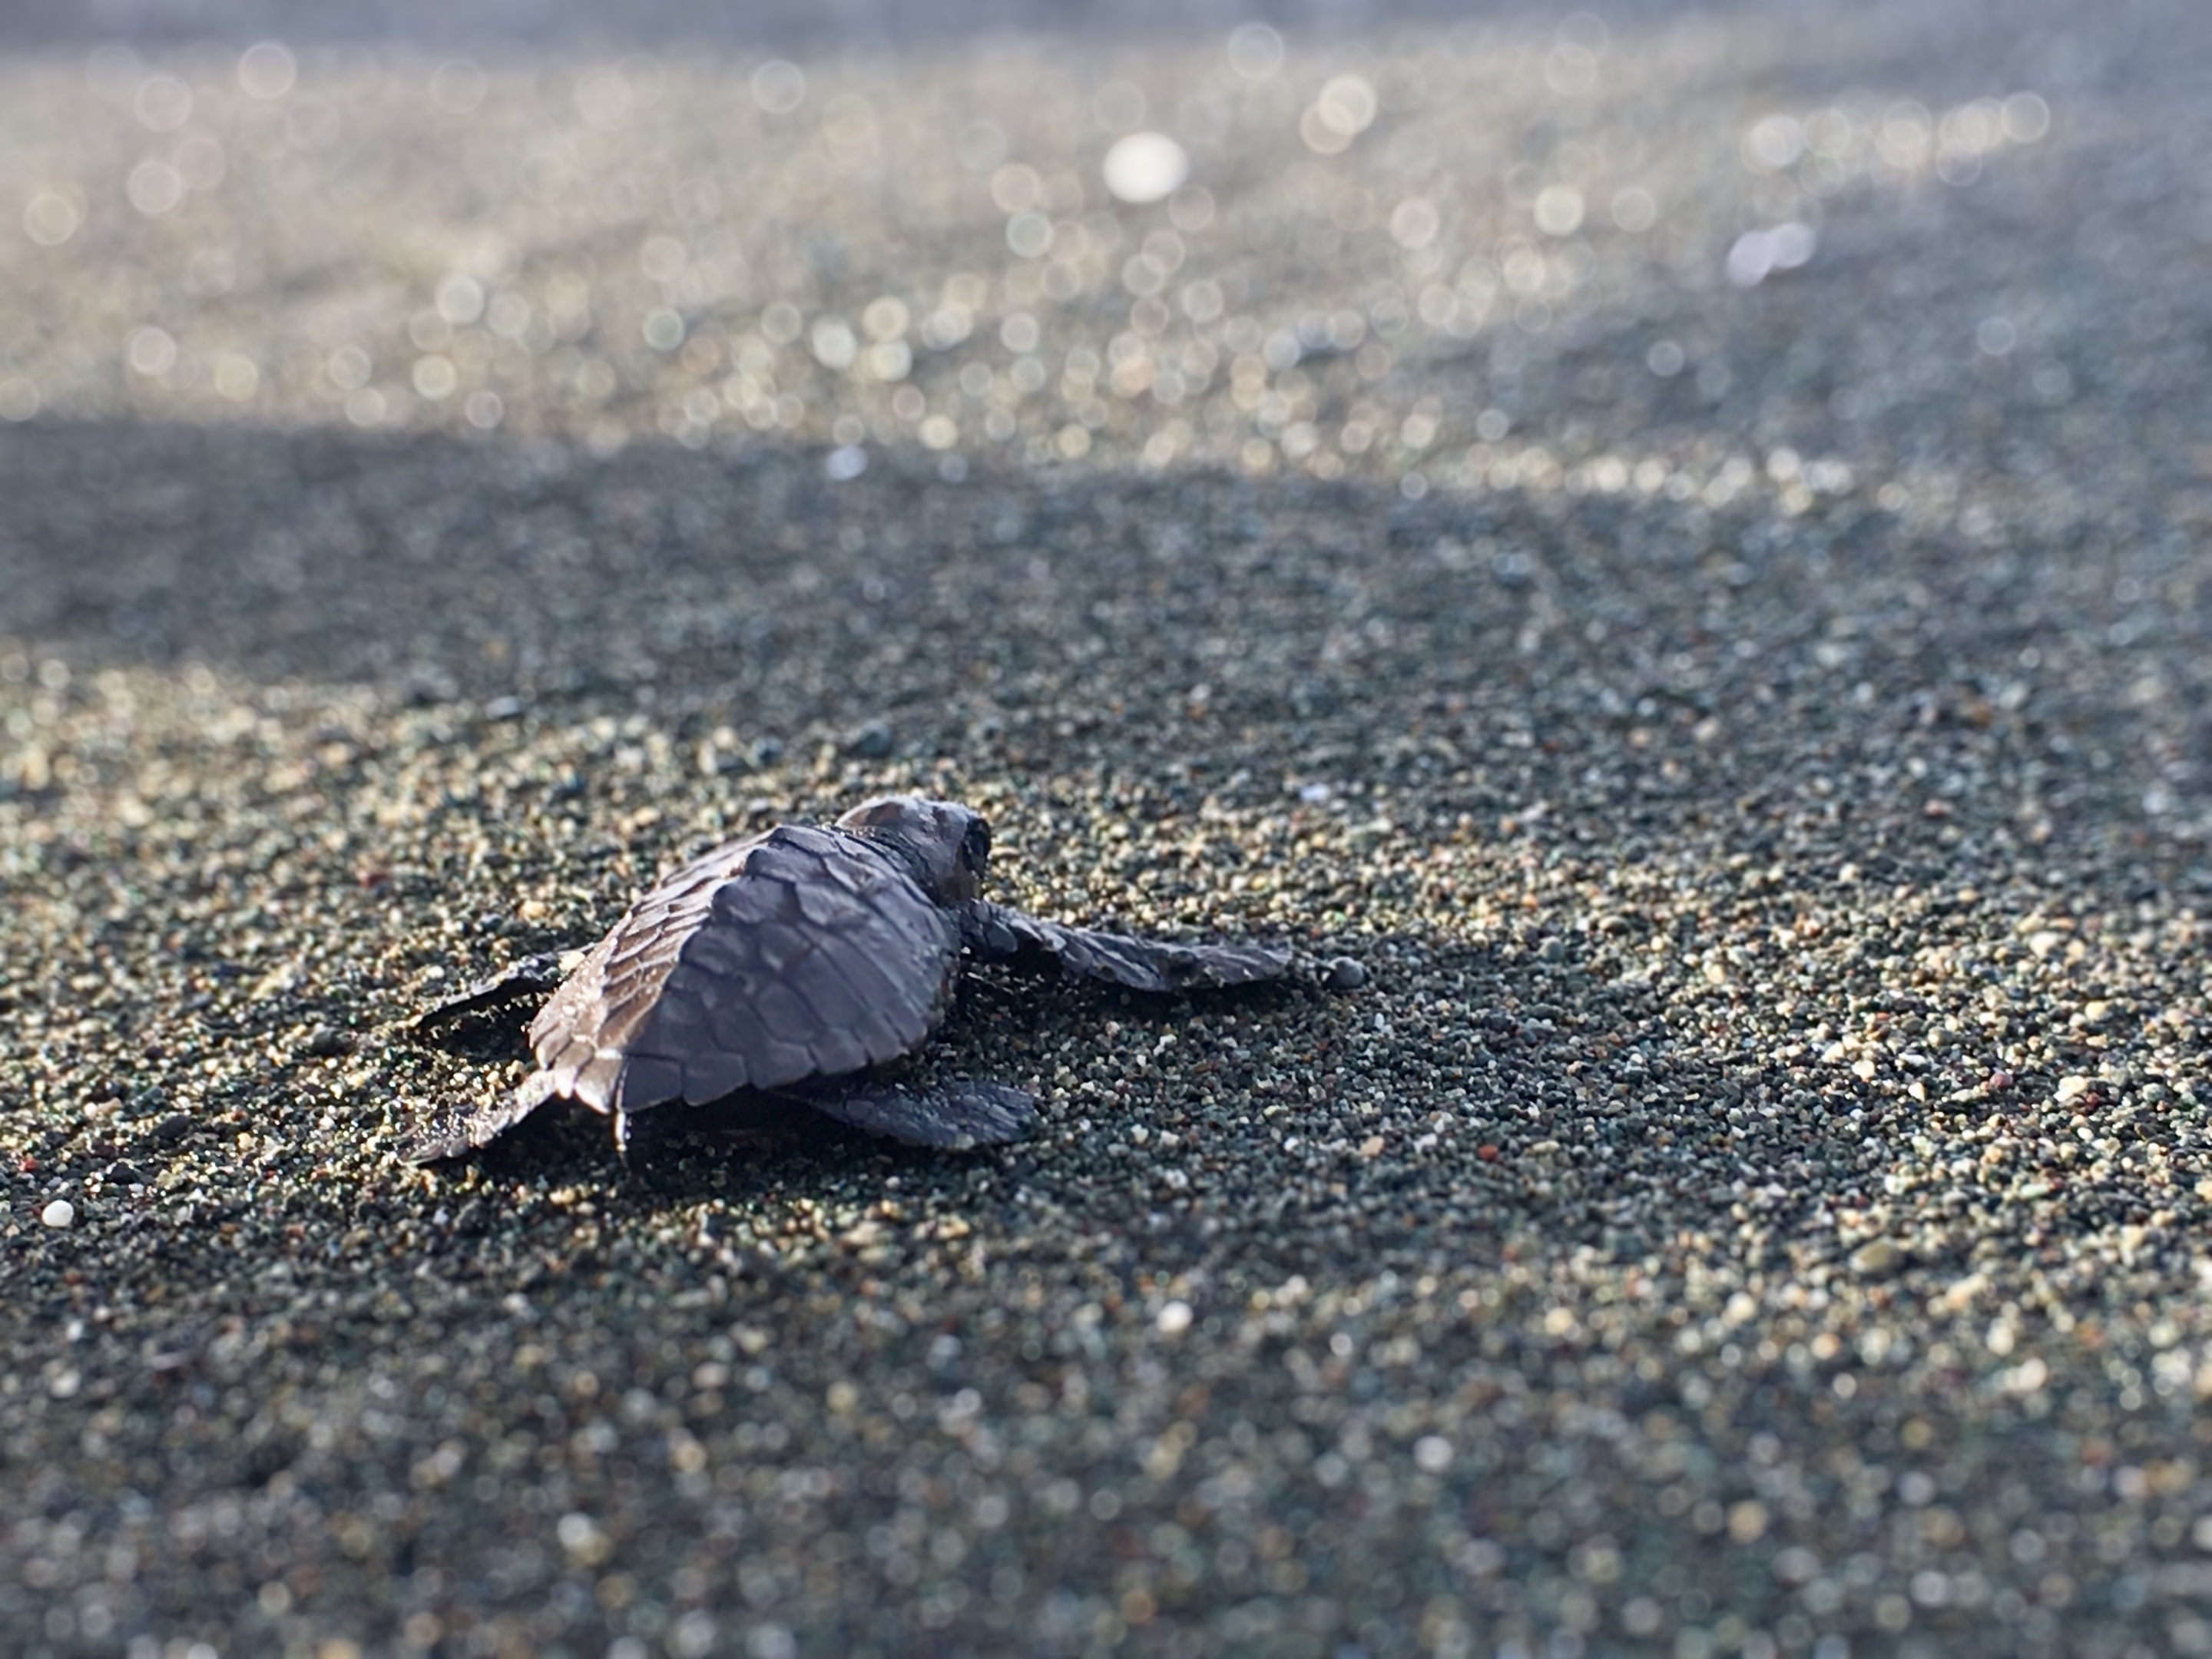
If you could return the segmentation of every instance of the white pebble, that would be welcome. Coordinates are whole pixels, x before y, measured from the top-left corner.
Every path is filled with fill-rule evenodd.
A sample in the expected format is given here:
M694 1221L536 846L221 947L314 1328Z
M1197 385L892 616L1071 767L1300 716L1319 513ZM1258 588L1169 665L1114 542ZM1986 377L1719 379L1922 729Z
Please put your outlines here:
M66 1229L73 1225L76 1214L74 1205L65 1199L56 1199L49 1203L41 1212L41 1220L48 1228Z
M1182 185L1189 173L1189 155L1177 142L1162 133L1146 131L1129 134L1115 143L1107 152L1102 172L1109 193L1125 202L1139 205L1164 199Z

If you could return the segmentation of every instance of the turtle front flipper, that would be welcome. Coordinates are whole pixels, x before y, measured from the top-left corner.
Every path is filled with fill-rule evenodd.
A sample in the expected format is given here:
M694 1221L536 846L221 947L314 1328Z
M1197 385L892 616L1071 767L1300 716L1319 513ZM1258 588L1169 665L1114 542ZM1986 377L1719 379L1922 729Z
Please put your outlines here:
M1200 943L1151 940L1058 924L979 900L966 906L962 914L963 942L980 953L1032 962L1048 958L1069 973L1150 993L1223 988L1280 979L1291 970L1294 954L1286 947L1254 944Z
M932 1085L894 1084L872 1078L854 1077L823 1081L789 1092L790 1097L848 1126L912 1145L958 1150L1020 1140L1029 1135L1036 1118L1035 1098L1022 1090L962 1079L945 1079Z

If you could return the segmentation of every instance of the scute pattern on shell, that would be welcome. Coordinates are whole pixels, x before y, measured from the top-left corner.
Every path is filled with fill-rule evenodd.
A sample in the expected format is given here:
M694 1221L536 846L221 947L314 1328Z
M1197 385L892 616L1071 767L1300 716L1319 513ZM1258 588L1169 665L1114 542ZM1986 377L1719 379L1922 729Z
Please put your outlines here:
M674 872L638 902L543 1010L530 1030L534 1052L556 1094L572 1097L600 1111L633 1112L676 1099L699 1105L745 1088L771 1090L885 1062L913 1050L941 1019L958 965L958 926L922 892L892 854L858 837L788 824L709 854Z

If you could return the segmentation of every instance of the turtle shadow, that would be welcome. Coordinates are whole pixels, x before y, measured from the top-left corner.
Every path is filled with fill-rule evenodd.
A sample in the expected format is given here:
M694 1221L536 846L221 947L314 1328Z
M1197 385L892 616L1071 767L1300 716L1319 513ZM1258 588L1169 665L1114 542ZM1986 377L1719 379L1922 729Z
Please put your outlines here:
M532 1057L526 1034L527 1020L493 1011L459 1016L433 1028L416 1030L402 1026L401 1039L434 1049L490 1069L510 1062L529 1062Z
M1893 1111L1849 1086L1749 1047L1717 1047L1702 1022L1733 990L1691 985L1687 966L1612 945L1612 931L1557 917L1474 936L1444 931L1349 936L1334 941L1367 966L1370 980L1357 994L1328 997L1263 1056L1224 1040L1210 1054L1186 1039L1183 1060L1245 1079L1305 1055L1314 1092L1266 1112L1218 1109L1196 1093L1180 1114L1153 1113L1151 1127L1208 1146L1202 1187L1164 1188L1142 1159L1042 1161L1031 1184L1086 1225L1106 1229L1140 1219L1145 1251L1183 1254L1212 1266L1319 1274L1352 1247L1396 1269L1438 1274L1480 1259L1667 1261L1713 1237L1757 1228L1745 1259L1771 1266L1801 1248L1828 1249L1828 1209L1870 1203L1892 1159ZM1109 1122L1097 1131L1104 1152L1124 1137Z

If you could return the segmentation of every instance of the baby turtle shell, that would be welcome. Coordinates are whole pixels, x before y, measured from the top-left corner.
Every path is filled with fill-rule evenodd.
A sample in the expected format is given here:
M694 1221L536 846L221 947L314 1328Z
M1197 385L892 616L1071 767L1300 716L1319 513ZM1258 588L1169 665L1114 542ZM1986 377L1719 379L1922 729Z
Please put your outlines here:
M1034 1121L1035 1100L1018 1089L958 1079L926 1086L872 1077L869 1070L914 1053L945 1018L967 951L1154 992L1239 985L1283 977L1292 955L1279 945L1159 942L1062 926L983 901L991 833L981 814L953 803L896 796L864 803L828 827L786 824L714 850L665 877L574 966L529 1028L538 1069L508 1097L459 1113L410 1146L409 1158L424 1163L483 1146L552 1098L574 1099L613 1119L618 1143L627 1144L631 1117L662 1104L702 1104L749 1091L792 1100L862 1128L917 1144L966 1146L1020 1139ZM477 1008L541 980L528 967L426 1012L418 1025Z

